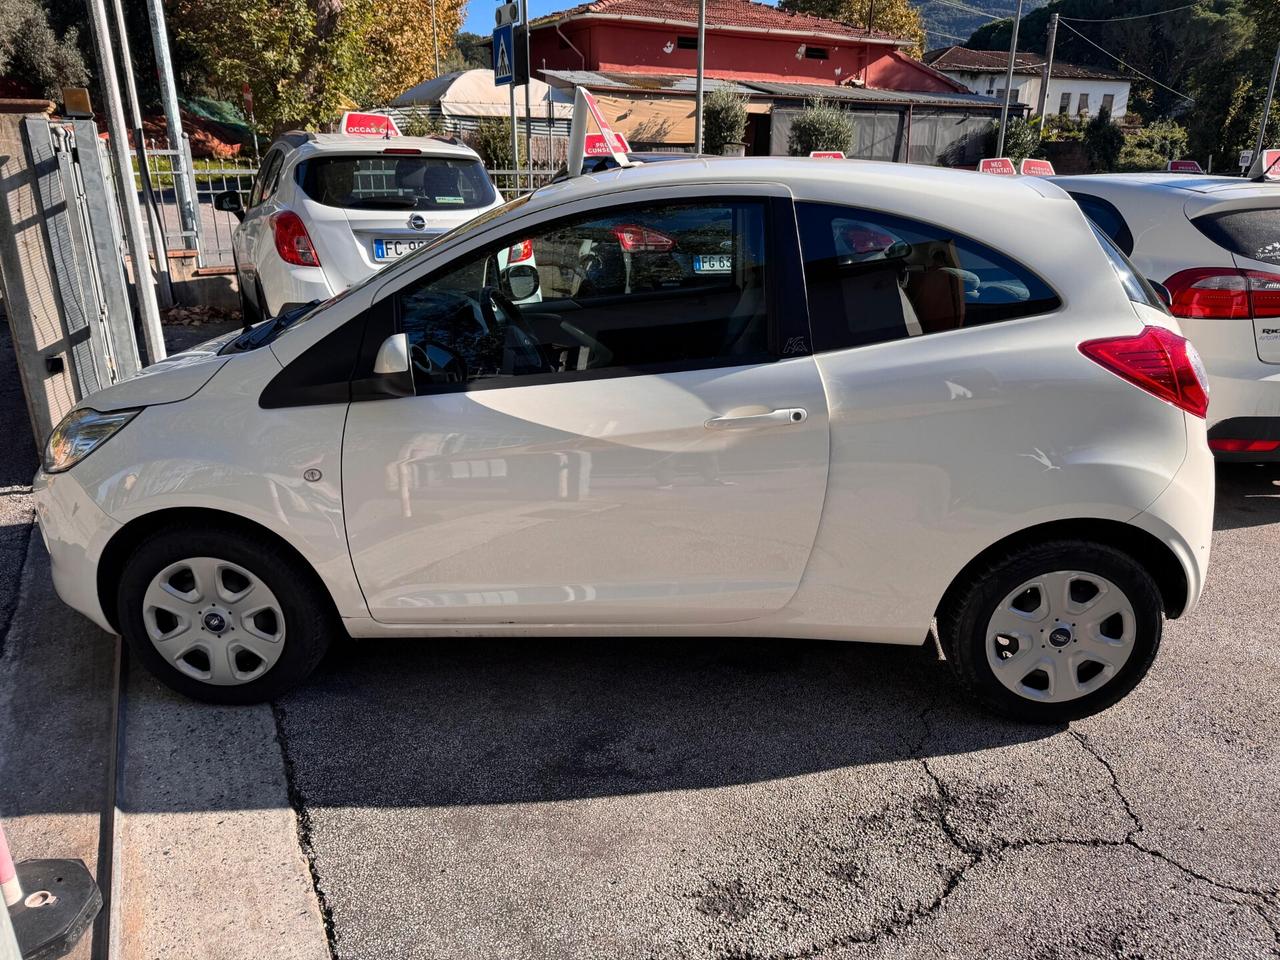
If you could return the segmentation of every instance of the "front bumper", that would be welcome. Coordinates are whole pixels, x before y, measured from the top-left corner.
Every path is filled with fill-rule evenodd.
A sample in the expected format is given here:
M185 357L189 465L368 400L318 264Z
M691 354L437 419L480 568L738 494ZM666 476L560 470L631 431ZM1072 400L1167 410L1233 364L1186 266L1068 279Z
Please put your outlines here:
M109 540L121 526L97 506L71 472L51 475L39 470L32 482L38 525L51 560L52 578L58 597L108 632L117 632L104 615L98 592L98 562Z

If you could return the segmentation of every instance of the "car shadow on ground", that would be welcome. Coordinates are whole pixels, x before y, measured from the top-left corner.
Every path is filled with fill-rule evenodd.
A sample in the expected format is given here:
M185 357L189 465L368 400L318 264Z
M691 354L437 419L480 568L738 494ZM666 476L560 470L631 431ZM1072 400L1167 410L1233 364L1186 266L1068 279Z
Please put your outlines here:
M652 639L351 641L337 647L305 688L275 705L289 761L303 776L307 802L324 805L389 806L487 804L563 800L644 792L714 788L943 753L974 751L1047 737L1061 728L1015 724L989 716L960 701L945 664L938 660L932 644L920 649L790 640Z
M1219 464L1217 468L1217 483L1214 524L1215 532L1280 522L1280 463L1261 464Z

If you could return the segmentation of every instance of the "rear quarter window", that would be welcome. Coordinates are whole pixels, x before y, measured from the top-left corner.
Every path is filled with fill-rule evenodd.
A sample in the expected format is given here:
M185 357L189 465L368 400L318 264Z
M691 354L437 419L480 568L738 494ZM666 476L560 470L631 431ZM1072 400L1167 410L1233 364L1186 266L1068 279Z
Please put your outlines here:
M1198 217L1191 222L1211 241L1238 256L1267 263L1280 264L1280 207L1230 211Z

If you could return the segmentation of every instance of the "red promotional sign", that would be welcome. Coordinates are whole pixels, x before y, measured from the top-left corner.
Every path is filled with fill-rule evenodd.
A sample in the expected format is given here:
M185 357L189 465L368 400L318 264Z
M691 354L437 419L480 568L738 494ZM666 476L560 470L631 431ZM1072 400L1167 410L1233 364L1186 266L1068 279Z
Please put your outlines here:
M1262 173L1270 180L1280 180L1280 149L1267 149L1262 152L1261 169Z
M827 150L823 151L813 151L808 155L813 158L846 159L845 155L842 151L834 150Z
M629 153L631 149L628 142L622 134L611 131L612 145L606 139L605 134L585 134L584 156L609 156L615 152L624 153Z
M1017 172L1011 160L1003 157L988 158L980 160L977 172L1005 176L1014 176Z
M1170 172L1177 172L1186 173L1203 174L1204 172L1199 163L1193 160L1173 160L1168 162L1167 169Z
M400 132L393 119L387 116L377 114L348 111L343 114L339 128L339 132L347 135L385 138L400 136Z
M1050 161L1042 159L1025 158L1020 162L1019 169L1019 173L1023 175L1043 177L1048 176L1053 176L1055 173L1054 167Z

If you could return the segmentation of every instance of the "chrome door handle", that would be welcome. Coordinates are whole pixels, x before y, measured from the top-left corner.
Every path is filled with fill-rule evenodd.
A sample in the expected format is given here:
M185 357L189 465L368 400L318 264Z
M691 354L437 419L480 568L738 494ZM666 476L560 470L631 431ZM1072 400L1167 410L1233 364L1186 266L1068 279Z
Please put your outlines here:
M807 409L795 407L778 409L767 413L750 415L713 417L705 421L705 428L714 430L739 429L802 423L807 419Z

